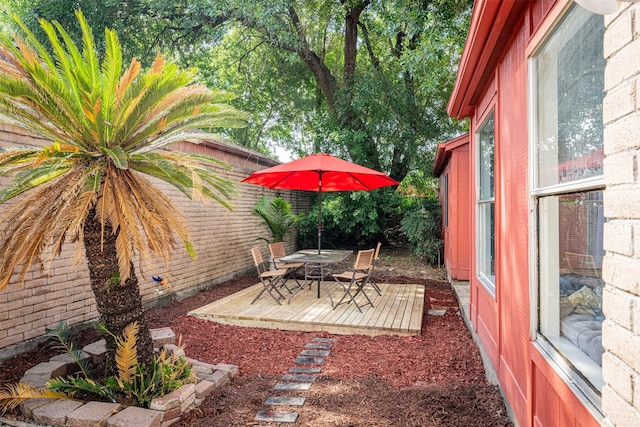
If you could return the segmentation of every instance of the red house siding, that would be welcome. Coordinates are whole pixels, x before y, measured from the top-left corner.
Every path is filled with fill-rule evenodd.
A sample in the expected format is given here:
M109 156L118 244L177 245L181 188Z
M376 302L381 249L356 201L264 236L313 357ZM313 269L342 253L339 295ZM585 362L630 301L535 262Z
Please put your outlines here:
M498 373L499 379L505 390L510 390L510 401L516 413L526 414L527 374L527 354L530 318L529 308L528 205L527 175L528 171L527 96L527 69L524 55L526 31L522 18L504 56L497 67L498 97L496 112L496 142L495 163L496 177L496 297L498 302L500 362Z
M531 338L532 328L529 235L529 214L528 89L527 58L532 40L540 40L536 29L549 26L569 0L507 1L483 0L475 2L470 32L460 65L456 86L449 102L449 114L459 118L470 117L470 196L471 226L469 235L471 240L470 273L470 320L494 370L504 394L520 426L595 426L599 423L535 346ZM477 143L474 135L492 110L495 118L494 178L495 200L495 295L477 279L476 253L476 169Z
M531 411L531 422L523 425L540 426L585 426L600 426L593 416L576 397L565 383L550 366L537 349L532 346L531 351L532 360L531 367L531 388L532 392L529 404Z
M470 244L470 176L469 135L467 134L438 145L434 169L434 174L440 177L440 201L443 208L443 217L444 263L449 278L453 280L469 280ZM445 194L445 178L447 182L447 190ZM446 202L443 197L447 197Z

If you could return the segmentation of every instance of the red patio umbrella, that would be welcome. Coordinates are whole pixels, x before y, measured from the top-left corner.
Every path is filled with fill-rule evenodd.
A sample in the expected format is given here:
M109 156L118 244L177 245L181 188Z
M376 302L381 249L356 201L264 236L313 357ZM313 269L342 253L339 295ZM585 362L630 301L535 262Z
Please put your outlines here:
M360 190L369 191L381 187L399 185L400 183L381 172L337 158L328 154L318 153L276 166L255 172L241 181L263 186L272 189L280 189L314 191L318 193L318 252L320 252L321 246L322 216L322 193L327 192Z

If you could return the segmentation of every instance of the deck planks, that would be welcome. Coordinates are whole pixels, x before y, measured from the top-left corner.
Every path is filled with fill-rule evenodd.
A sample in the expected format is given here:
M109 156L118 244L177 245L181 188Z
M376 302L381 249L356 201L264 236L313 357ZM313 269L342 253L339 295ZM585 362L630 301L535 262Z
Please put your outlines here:
M220 323L241 326L299 331L324 331L335 334L394 335L420 335L424 306L424 298L425 290L423 285L378 283L382 296L369 287L365 290L375 306L365 305L361 314L353 304L342 304L333 310L324 289L321 298L317 298L317 284L298 293L288 305L286 298L279 306L266 292L253 304L249 304L262 289L262 284L257 284L199 308L191 311L189 315ZM341 298L342 291L337 283L327 282L335 303ZM365 298L360 294L357 298L360 304Z

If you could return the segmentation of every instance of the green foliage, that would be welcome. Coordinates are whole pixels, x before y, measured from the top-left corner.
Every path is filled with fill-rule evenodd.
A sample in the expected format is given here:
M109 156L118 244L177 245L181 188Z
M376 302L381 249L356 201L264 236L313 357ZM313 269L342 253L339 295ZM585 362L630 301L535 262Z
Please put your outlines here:
M400 209L401 197L391 188L382 188L369 192L363 191L328 193L323 193L323 220L322 247L368 247L374 245L377 241L384 240L384 231L400 223ZM317 243L317 207L315 207L297 223L298 231L298 245L302 247L315 247Z
M284 199L279 197L275 198L261 197L254 208L253 213L261 218L271 233L270 239L260 238L270 243L284 241L285 236L302 216L293 214L290 204Z
M420 170L415 170L410 172L409 172L398 188L398 191L409 200L417 201L423 198L434 199L438 199L438 182L437 178L434 178Z
M112 275L107 281L106 285L108 289L112 286L119 284L121 282L120 275L119 271L115 271Z
M420 171L411 171L397 189L403 198L403 216L401 229L416 256L434 264L440 261L443 244L441 237L441 210L438 197L438 180Z
M59 377L51 380L47 383L47 387L60 393L64 394L64 397L76 397L81 398L84 396L89 396L94 400L116 402L117 400L116 392L117 388L102 384L86 377L70 377Z
M143 365L137 365L135 372L130 381L123 384L124 391L136 401L138 406L149 408L152 399L166 395L185 384L197 381L195 375L192 371L190 365L185 358L163 350L159 355L153 358L151 366L148 368ZM109 385L113 386L113 382Z
M297 245L302 248L313 248L317 247L317 221L318 217L316 209L318 207L314 205L308 213L303 215L296 224L298 232L297 235ZM326 241L323 235L322 247L330 247L325 245Z
M235 141L263 153L273 152L276 146L282 146L299 155L326 151L388 173L399 181L413 169L429 169L436 144L464 130L465 125L447 116L446 105L455 80L458 62L469 24L472 0L393 0L382 2L358 1L222 0L29 0L10 0L21 17L32 19L36 15L66 23L72 22L71 9L84 8L91 25L100 30L107 22L123 35L123 44L146 64L153 54L161 50L184 65L198 67L201 81L239 94L233 105L251 113L249 127L230 131ZM357 37L346 37L350 29Z
M440 207L437 200L431 199L423 199L421 206L415 207L407 212L402 221L402 227L406 234L415 255L427 261L433 265L440 261L441 253L443 246L443 242L440 237L441 233L441 222Z
M77 45L82 41L82 34L75 24L74 10L82 10L90 26L98 33L103 33L107 27L115 30L119 35L126 53L125 62L130 62L133 57L137 57L144 65L150 65L156 55L161 54L165 45L163 37L159 37L159 32L163 30L162 22L146 14L148 10L148 0L4 0L4 10L0 4L0 25L8 29L16 29L15 23L11 18L12 13L18 15L28 27L34 29L34 34L43 45L48 40L45 32L38 28L38 19L45 19L49 21L56 21L69 31L70 36ZM103 41L99 41L96 45L97 52L102 55L105 51L105 45Z
M434 264L438 262L442 250L440 210L437 193L437 181L417 171L408 175L397 189L385 188L367 192L325 193L323 199L323 221L322 246L326 248L335 247L372 247L379 240L394 246L410 246L415 256ZM313 249L317 244L317 207L315 207L297 223L298 233L298 246Z
M246 128L230 131L234 142L265 154L273 153L277 146L284 146L301 157L313 149L301 136L312 135L316 128L315 120L316 112L315 92L317 88L312 77L293 53L276 49L252 36L240 28L231 28L218 44L207 48L208 55L202 55L202 50L195 52L191 59L207 84L223 88L239 95L233 104L244 111L250 111L249 124Z
M67 326L65 322L60 322L55 329L45 328L46 335L56 338L60 344L57 348L62 348L66 353L70 355L78 366L85 377L89 376L88 372L89 372L88 359L84 357L84 355L81 349L77 348L71 339L71 329Z

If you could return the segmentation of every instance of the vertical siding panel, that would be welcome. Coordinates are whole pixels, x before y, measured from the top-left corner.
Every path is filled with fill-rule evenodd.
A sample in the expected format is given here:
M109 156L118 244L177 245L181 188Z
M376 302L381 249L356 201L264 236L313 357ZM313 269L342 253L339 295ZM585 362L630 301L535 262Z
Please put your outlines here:
M548 424L546 418L548 415L543 395L533 394L531 403L533 424L536 426L543 426ZM533 363L532 374L532 384L535 389L542 390L546 388L547 386L546 380L540 371L536 367Z
M504 365L499 368L499 376L506 390L511 390L509 398L517 413L526 414L527 376L528 361L525 357L529 338L529 317L530 313L528 275L528 200L527 177L528 166L527 103L527 75L524 55L525 45L524 25L522 20L498 68L498 107L496 155L496 234L497 295L500 315L500 349L501 361Z
M456 250L455 257L456 262L453 268L455 272L454 279L461 280L469 280L470 274L469 270L470 256L469 234L470 230L470 206L469 199L470 195L469 156L470 156L468 143L466 146L456 149L453 154L452 158L452 162L455 172L453 180L450 179L450 186L455 185L453 195L455 199L453 204L454 214L456 218L455 227L455 240L454 242Z
M493 297L482 284L477 284L477 332L479 337L483 344L492 365L497 372L498 370L500 354L499 353L499 347L498 318L496 310L496 303Z
M496 82L493 78L487 85L486 90L479 99L471 125L470 140L470 171L472 184L470 188L471 210L471 231L472 245L470 281L472 307L476 311L471 313L475 320L474 325L492 366L497 373L499 362L499 354L498 307L494 297L480 281L477 274L477 250L478 246L477 237L477 205L476 201L478 197L477 168L477 161L478 151L476 133L488 115L495 106L496 92Z

